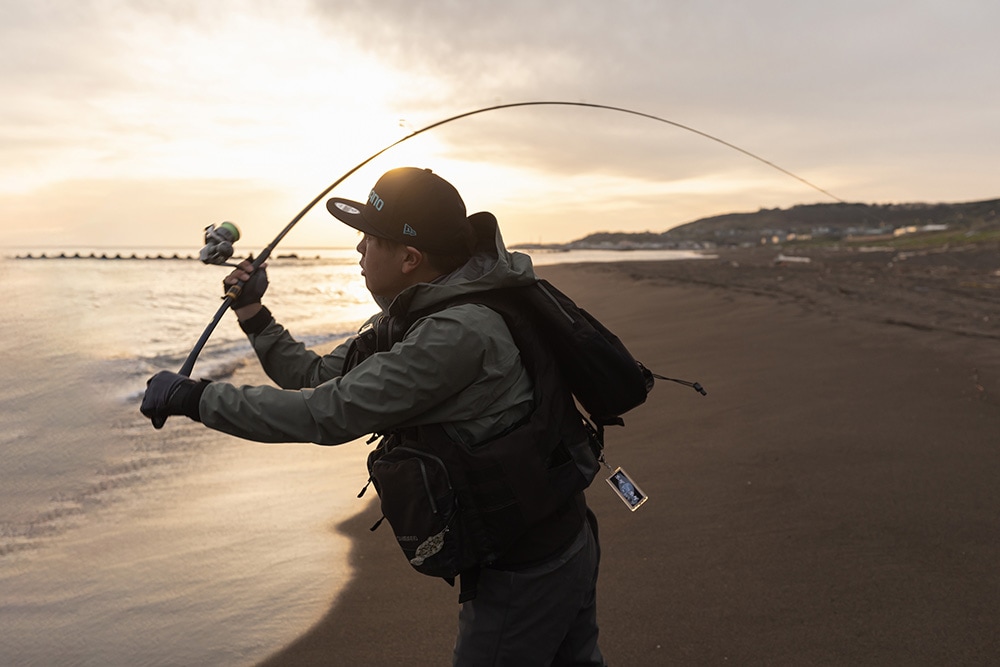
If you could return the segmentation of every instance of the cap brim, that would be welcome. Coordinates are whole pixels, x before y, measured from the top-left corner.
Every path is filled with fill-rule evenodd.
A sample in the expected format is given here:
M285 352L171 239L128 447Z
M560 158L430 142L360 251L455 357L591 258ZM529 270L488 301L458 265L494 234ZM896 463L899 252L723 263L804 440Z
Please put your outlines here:
M384 236L365 220L362 212L364 205L358 202L346 199L338 198L331 198L326 202L326 206L329 213L342 222L355 229L364 233L376 236Z

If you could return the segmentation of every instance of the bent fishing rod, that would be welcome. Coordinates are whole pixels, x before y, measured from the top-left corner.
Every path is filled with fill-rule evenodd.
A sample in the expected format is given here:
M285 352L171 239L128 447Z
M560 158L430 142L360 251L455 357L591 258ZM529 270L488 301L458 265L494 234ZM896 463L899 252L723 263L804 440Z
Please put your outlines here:
M430 124L408 134L378 151L359 163L333 182L304 207L252 261L252 266L255 271L268 259L275 248L303 217L336 187L360 169L389 150L421 134L446 124L469 117L497 110L535 106L578 107L623 113L663 123L708 139L743 154L768 166L841 203L846 203L828 191L760 156L727 141L689 126L658 116L626 108L595 103L562 101L525 101L489 106L458 114ZM199 355L225 313L240 294L244 284L241 280L228 289L219 308L195 344L179 371L180 375L190 377ZM231 244L228 256L217 254L211 259L202 259L207 263L224 264L231 254ZM166 417L153 419L154 428L162 428L166 421ZM206 241L214 231L211 227L206 230ZM223 227L232 223L221 223Z

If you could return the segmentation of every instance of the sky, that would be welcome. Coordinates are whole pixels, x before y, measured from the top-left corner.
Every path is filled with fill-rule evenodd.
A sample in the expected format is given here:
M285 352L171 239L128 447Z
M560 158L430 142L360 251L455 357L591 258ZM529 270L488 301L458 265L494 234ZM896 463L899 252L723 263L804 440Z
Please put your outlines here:
M994 0L547 0L386 0L0 0L0 246L201 247L204 226L230 220L243 230L239 248L261 248L328 186L375 152L432 123L485 106L531 101L568 101L622 107L662 118L737 146L827 191L828 195L739 151L677 126L603 109L554 106L512 108L468 117L424 133L391 149L337 186L332 195L364 200L380 173L397 166L429 167L459 187L469 210L497 213L507 243L570 241L598 231L661 231L709 215L837 201L876 203L975 201L1000 197L1000 4ZM282 243L289 247L354 245L357 234L329 217L321 200Z

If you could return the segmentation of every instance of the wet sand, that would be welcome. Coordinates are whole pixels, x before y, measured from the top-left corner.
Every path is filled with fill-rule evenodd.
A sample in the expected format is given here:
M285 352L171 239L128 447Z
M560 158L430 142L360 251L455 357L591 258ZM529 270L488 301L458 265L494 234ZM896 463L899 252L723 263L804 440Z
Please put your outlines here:
M709 396L659 381L645 405L626 415L626 428L608 431L607 462L627 469L651 499L632 514L600 479L587 494L600 520L603 555L599 600L603 652L612 665L700 664L783 665L985 664L1000 654L1000 569L996 568L1000 544L1000 256L993 248L906 256L893 253L814 253L807 262L775 262L778 250L731 251L700 261L542 267L541 272L617 332L641 361L660 374L702 382ZM353 540L351 559L355 575L324 618L265 665L449 665L458 609L455 592L444 583L417 574L406 565L388 531L367 531L380 514L374 506L336 528Z

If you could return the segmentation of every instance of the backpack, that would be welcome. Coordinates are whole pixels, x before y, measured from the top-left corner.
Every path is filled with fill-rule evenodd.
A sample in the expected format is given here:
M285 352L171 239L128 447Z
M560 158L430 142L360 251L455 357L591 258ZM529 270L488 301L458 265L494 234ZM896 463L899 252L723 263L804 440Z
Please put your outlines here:
M609 425L625 425L621 415L644 403L657 378L691 387L703 395L708 394L699 383L666 377L652 372L634 358L618 337L594 317L546 280L539 279L529 285L497 289L460 296L429 308L405 315L385 314L358 336L345 364L345 371L374 352L387 350L404 336L411 325L420 318L450 306L465 303L482 304L500 313L510 325L511 313L518 312L537 331L557 361L558 367L574 396L586 412L598 432L603 436L603 427Z
M531 285L487 292L474 301L502 311L504 300L511 300L516 307L522 307L547 342L573 394L599 431L606 425L625 425L621 415L644 403L657 378L689 386L705 396L705 391L699 383L669 378L653 373L634 358L618 337L594 317L546 280L540 279Z

